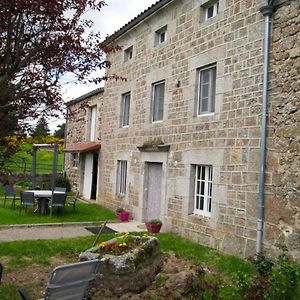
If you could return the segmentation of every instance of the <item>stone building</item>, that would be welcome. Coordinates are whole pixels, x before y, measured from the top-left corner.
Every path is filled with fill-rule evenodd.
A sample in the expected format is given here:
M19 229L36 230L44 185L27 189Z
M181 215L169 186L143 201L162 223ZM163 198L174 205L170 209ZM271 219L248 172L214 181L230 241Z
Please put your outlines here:
M104 45L120 45L123 50L107 55L113 66L106 73L126 77L126 81L107 80L104 90L98 90L68 103L68 111L73 111L73 117L68 122L67 139L66 172L72 181L88 199L94 198L97 203L113 208L121 206L131 211L134 218L141 221L157 218L163 220L163 228L217 249L244 257L255 254L260 236L264 250L272 254L286 247L295 258L300 259L299 247L300 235L299 209L300 165L299 159L300 37L300 4L299 0L275 1L249 0L160 0L105 40ZM264 43L267 38L265 31L268 17L271 21L270 69L266 72ZM265 163L260 161L263 146L263 118L268 115ZM95 194L86 192L86 185L92 185ZM91 139L91 129L94 125L94 135ZM265 112L263 103L267 103Z

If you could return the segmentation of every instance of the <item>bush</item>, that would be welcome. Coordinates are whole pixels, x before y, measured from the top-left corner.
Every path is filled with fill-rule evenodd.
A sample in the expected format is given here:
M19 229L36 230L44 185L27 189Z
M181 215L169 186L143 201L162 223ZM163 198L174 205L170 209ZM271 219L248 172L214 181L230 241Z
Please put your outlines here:
M67 190L67 192L71 191L71 185L69 179L67 177L59 176L58 178L57 176L56 182L56 186L59 187L65 187Z

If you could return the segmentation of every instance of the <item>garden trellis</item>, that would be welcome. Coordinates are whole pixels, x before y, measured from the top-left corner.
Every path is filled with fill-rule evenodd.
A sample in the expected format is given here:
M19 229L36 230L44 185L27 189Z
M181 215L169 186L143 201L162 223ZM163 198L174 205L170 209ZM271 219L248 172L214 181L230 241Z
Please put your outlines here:
M32 163L32 184L34 189L35 189L36 183L36 160L37 152L38 150L42 150L46 151L53 150L53 163L52 168L51 183L51 187L52 191L54 190L56 183L57 164L58 162L58 144L53 143L55 144L33 144Z

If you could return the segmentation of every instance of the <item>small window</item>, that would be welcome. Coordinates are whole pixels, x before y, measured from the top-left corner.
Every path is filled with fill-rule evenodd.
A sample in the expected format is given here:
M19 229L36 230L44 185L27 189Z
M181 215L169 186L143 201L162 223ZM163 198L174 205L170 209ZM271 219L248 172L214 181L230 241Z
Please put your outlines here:
M125 62L131 60L133 57L133 46L131 46L125 50L124 53L124 60Z
M164 106L165 83L164 81L160 81L162 82L154 83L152 86L152 98L153 96L152 103L152 122L162 121L163 120Z
M118 160L117 173L117 194L123 196L126 194L126 190L127 172L127 161L123 160Z
M212 113L215 111L215 105L216 83L216 66L215 64L201 69L200 68L198 77L199 85L199 89L197 105L197 114L200 115Z
M130 102L131 94L129 93L127 93L122 95L121 112L121 127L124 127L129 125L130 107Z
M165 26L155 32L155 45L157 45L161 44L165 42L167 38L167 26Z
M206 20L207 20L217 15L219 11L219 1L215 1L205 8L205 16Z
M72 167L76 169L78 168L79 164L79 153L72 153Z
M194 209L193 213L196 215L210 216L211 212L212 200L212 184L213 168L212 166L204 165L196 165L195 168L196 168L195 179L194 205Z

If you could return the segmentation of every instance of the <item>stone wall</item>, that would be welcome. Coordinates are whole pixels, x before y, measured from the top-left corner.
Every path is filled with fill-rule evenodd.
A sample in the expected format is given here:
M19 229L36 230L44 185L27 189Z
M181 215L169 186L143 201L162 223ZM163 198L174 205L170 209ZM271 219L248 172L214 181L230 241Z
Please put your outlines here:
M29 173L9 173L1 174L0 172L0 183L1 185L10 184L14 185L19 182L32 182L32 175ZM42 187L48 188L51 186L48 186L51 181L51 174L36 174L36 185Z
M89 137L89 127L90 122L89 107L97 105L97 140L101 140L101 113L103 97L102 96L102 92L82 100L74 103L68 106L67 134L66 137L66 148L72 145L77 144L83 143L90 140ZM84 154L80 154L78 167L76 168L73 167L72 153L65 153L65 170L68 177L71 183L73 190L81 190L83 181L84 171Z
M270 68L271 72L270 81L270 113L269 122L270 126L268 143L267 162L267 170L273 177L272 183L267 187L266 208L266 228L265 240L270 248L287 248L293 256L300 260L300 251L299 247L300 235L300 136L300 2L296 0L292 1L284 1L282 6L274 13L272 35Z

